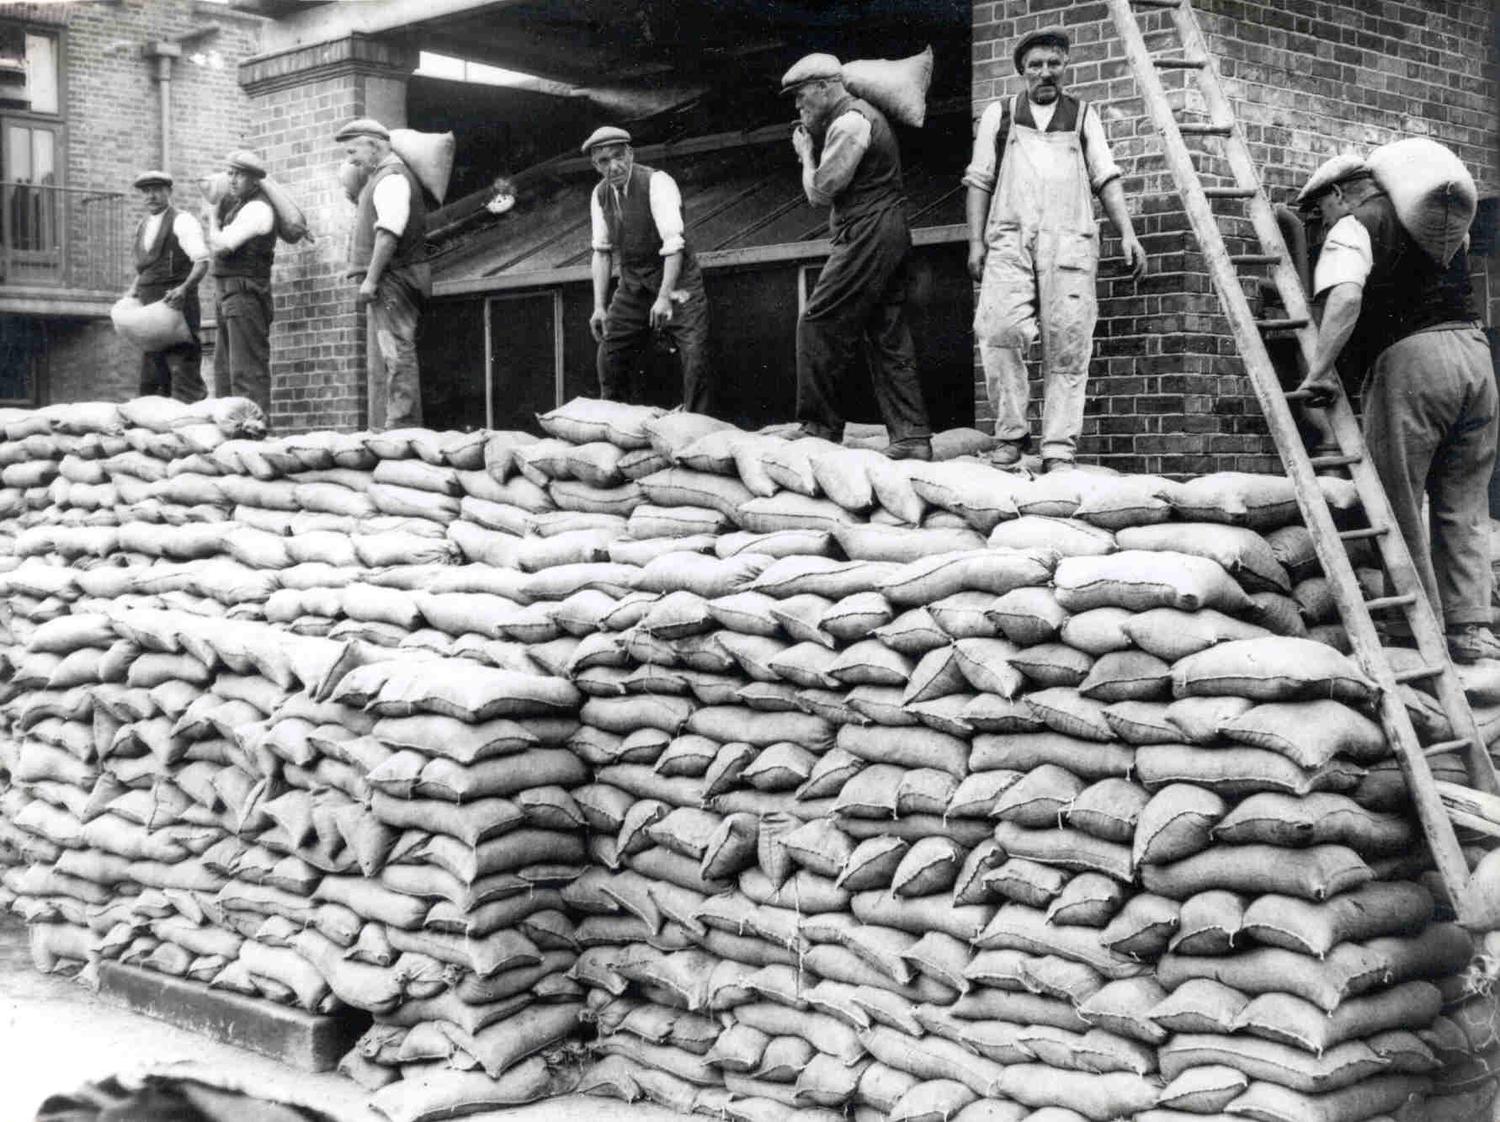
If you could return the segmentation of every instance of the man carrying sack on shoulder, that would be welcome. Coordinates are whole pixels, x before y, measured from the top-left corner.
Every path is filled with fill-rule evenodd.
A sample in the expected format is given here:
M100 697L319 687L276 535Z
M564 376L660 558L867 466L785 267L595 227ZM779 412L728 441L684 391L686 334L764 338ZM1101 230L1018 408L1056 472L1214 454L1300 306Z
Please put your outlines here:
M260 157L249 150L239 150L226 157L229 191L210 213L209 248L213 257L212 273L217 290L216 309L217 331L214 360L215 390L217 397L240 396L255 402L268 420L270 416L270 359L269 336L273 313L271 274L277 241L275 212L260 185L267 171Z
M1063 92L1070 40L1064 31L1047 28L1022 37L1012 56L1027 93L992 103L980 118L971 162L962 180L968 186L969 270L981 286L974 323L999 445L991 460L1000 467L1015 465L1029 439L1027 349L1039 336L1042 344L1043 396L1041 453L1044 471L1072 466L1083 420L1086 384L1097 312L1098 235L1091 202L1096 193L1118 233L1133 279L1144 277L1148 258L1133 230L1120 179L1095 108Z
M915 350L905 313L911 244L899 148L887 119L878 109L846 91L841 63L829 54L812 54L801 59L782 76L781 93L794 97L801 122L792 134L793 145L802 166L802 184L809 204L830 207L831 251L797 324L797 415L803 434L841 442L844 424L839 399L857 348L867 342L874 392L891 441L885 454L893 459L931 460L931 429L916 369Z
M1314 358L1302 386L1315 406L1330 403L1342 390L1337 365L1362 378L1362 428L1366 446L1434 612L1444 620L1450 657L1457 663L1500 658L1500 643L1490 629L1492 574L1489 551L1488 489L1496 457L1500 409L1488 342L1480 327L1465 252L1459 251L1444 265L1423 251L1399 219L1395 207L1358 156L1340 154L1318 168L1298 195L1296 206L1319 214L1326 233L1313 276L1313 297L1323 305Z
M376 353L369 355L372 380L372 421L377 418L376 401L384 399L383 429L422 426L421 392L416 337L420 316L431 290L430 269L425 260L426 204L422 186L413 171L391 148L389 129L372 118L348 121L334 136L344 146L349 161L364 177L357 199L354 229L350 242L348 277L359 281L356 304L366 309Z
M136 275L127 293L145 306L159 301L182 312L192 339L141 355L139 390L140 396L170 396L179 402L192 403L205 398L206 390L201 374L201 310L198 288L209 267L209 252L200 223L192 214L177 210L171 203L174 178L164 171L152 170L139 174L132 185L144 195L148 213L136 228L133 244Z

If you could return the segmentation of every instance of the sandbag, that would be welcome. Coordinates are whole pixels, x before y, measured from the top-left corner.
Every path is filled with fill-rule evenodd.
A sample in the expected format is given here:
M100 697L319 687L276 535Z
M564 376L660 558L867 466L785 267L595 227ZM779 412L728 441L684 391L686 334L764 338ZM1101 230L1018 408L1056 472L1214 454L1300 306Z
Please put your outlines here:
M1366 159L1366 166L1395 209L1398 220L1420 249L1439 264L1446 266L1463 245L1477 210L1477 188L1465 164L1447 147L1429 138L1413 136L1376 147Z

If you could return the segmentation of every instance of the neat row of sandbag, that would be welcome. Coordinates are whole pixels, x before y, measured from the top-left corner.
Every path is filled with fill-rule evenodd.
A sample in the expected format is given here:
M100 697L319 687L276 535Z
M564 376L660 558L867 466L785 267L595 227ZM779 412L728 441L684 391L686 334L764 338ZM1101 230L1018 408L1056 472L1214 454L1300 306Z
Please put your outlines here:
M1299 950L1249 940L1288 926L1286 912L1227 911L1225 896L1289 897L1314 908L1422 877L1425 862L1394 852L1409 832L1397 774L1369 738L1368 683L1301 636L1339 641L1282 481L1246 477L1176 484L1081 474L1028 484L964 461L914 469L842 450L734 432L697 418L574 402L539 441L524 434L393 434L243 443L130 424L56 456L55 475L22 493L9 588L15 633L38 648L6 656L28 695L12 726L34 777L74 740L80 694L100 659L48 621L169 610L335 642L297 655L305 667L338 650L323 703L384 725L416 703L465 728L513 721L490 701L523 674L571 681L575 725L520 750L549 767L573 761L559 786L588 828L585 876L535 889L551 906L528 910L472 880L492 814L524 831L556 830L526 815L575 813L561 801L503 789L507 755L450 727L437 754L278 721L224 758L266 761L328 789L309 808L332 825L346 798L397 837L383 869L334 866L315 828L289 850L253 840L213 851L213 872L246 940L314 960L402 968L401 994L347 1065L373 1086L402 1071L386 1103L411 1115L481 1101L473 1071L576 1009L608 1053L598 1087L762 1119L801 1110L1019 1117L1051 1109L1177 1111L1202 1102L1199 1069L1224 1067L1209 1030L1164 1032L1148 1015L1165 966L1180 990L1197 964L1274 951L1300 955L1333 930L1330 958L1362 939L1420 940L1417 930L1370 936L1295 916ZM373 930L462 934L467 1003L430 990L433 942L383 949ZM1263 1049L1235 1092L1269 1117L1285 1109ZM499 931L520 931L547 961L471 957ZM524 1034L478 1023L513 1004L514 985L539 991ZM1369 1084L1388 1097L1409 1084L1420 1048L1394 1055ZM288 899L305 871L336 896L297 912ZM716 982L719 1048L692 982L707 969ZM235 676L289 673L251 643ZM416 867L442 891L417 915ZM25 824L69 836L56 814L31 810ZM1320 1088L1363 1068L1298 1074ZM1437 937L1398 950L1408 959L1445 950ZM1206 796L1230 808L1220 819L1193 818ZM1263 851L1275 872L1233 881ZM220 732L208 703L191 727ZM168 669L152 658L131 691ZM482 667L474 692L448 686ZM604 427L563 434L583 414ZM20 829L32 854L51 837ZM276 809L303 822L299 796ZM1203 954L1219 937L1235 955Z

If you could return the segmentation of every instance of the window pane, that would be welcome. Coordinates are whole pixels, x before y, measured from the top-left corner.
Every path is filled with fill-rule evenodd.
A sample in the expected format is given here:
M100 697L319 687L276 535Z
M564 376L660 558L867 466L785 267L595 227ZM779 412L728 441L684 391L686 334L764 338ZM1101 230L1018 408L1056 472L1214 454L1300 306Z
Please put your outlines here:
M58 90L58 75L56 41L52 36L27 33L26 38L26 55L28 70L28 89L31 111L47 113L59 113Z
M31 130L17 126L12 126L7 130L3 174L5 179L15 182L32 182L31 141Z
M48 129L32 129L32 159L31 163L34 183L41 184L55 184L55 135Z

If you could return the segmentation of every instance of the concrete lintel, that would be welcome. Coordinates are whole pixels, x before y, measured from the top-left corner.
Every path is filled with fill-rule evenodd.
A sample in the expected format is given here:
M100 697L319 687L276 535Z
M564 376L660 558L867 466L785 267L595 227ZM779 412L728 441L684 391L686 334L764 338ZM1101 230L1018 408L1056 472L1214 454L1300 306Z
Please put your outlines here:
M0 313L65 318L108 319L111 306L119 299L119 293L73 289L39 288L0 285Z
M364 0L358 3L330 3L313 6L276 20L266 26L261 46L268 55L341 39L353 34L373 35L410 29L415 25L446 17L508 6L518 0Z
M250 96L256 96L339 74L353 72L406 79L416 67L418 51L403 41L374 38L362 33L352 33L339 39L257 56L240 63L238 81Z

